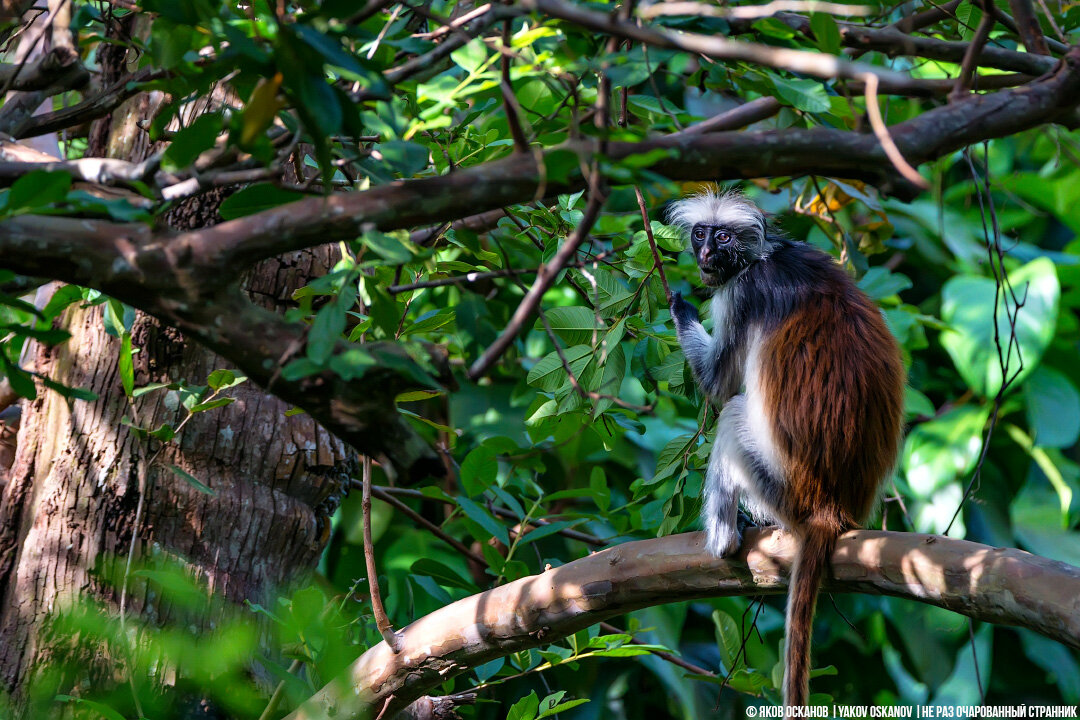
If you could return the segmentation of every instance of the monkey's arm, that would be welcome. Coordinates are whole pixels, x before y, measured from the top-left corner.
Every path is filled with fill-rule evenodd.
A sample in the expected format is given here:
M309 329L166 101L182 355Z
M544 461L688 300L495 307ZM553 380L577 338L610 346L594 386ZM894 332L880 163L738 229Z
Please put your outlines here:
M697 310L682 298L681 292L674 292L671 301L671 313L676 329L677 336L686 358L700 387L708 394L722 403L737 393L742 380L738 371L736 349L733 344L723 343L706 331L698 319Z

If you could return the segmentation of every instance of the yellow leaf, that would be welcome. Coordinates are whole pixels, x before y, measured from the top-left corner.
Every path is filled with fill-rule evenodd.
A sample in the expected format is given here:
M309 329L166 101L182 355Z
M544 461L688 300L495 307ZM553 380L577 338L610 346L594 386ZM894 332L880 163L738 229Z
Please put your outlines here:
M271 78L261 80L254 89L245 107L242 122L240 137L240 145L245 146L249 145L270 126L278 112L284 105L278 97L278 92L283 81L283 76L279 71Z

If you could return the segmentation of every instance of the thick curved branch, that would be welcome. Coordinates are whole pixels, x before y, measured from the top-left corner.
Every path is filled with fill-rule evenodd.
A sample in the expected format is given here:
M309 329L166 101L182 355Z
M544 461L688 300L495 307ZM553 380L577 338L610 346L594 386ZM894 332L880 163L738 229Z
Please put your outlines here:
M86 84L90 78L89 71L77 60L77 56L67 49L61 49L48 52L24 64L14 63L0 64L0 87L16 91L41 90L55 90L55 94L67 89L77 88Z
M290 360L304 355L307 344L307 327L253 305L233 283L207 284L183 260L170 253L167 245L153 239L146 225L91 222L55 217L23 217L4 222L0 236L0 267L94 287L177 328L227 359L254 381L282 399L308 411L319 423L364 454L387 455L400 470L415 475L442 474L442 466L432 449L412 429L396 409L395 395L422 383L407 370L415 365L399 345L374 343L363 347L376 363L366 374L349 382L328 371L290 382L280 378L281 368Z
M610 617L644 607L698 598L783 592L796 547L795 538L773 527L749 532L738 555L720 561L706 552L701 532L622 544L556 568L453 603L420 619L401 631L404 648L397 656L383 642L367 651L337 680L328 684L287 718L294 720L373 718L385 705L392 714L453 676L501 655L550 643ZM921 601L986 621L1029 628L1074 648L1080 648L1080 569L1017 550L928 535L860 530L847 533L838 543L825 586L828 591L884 594Z

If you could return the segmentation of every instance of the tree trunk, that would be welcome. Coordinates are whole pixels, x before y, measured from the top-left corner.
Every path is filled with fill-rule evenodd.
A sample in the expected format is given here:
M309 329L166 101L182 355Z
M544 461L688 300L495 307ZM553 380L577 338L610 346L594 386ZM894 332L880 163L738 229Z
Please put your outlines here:
M37 668L52 655L57 641L46 634L46 619L84 597L117 609L122 590L94 569L112 567L112 578L122 577L135 532L133 568L175 557L211 591L233 602L263 602L313 568L329 535L329 518L348 483L353 453L305 415L286 416L287 405L250 383L228 390L234 404L194 415L168 446L135 434L125 421L150 430L166 422L176 428L186 415L176 391L156 390L131 401L124 393L118 369L120 340L105 333L101 305L83 308L75 304L63 315L61 324L73 337L58 348L35 348L31 367L54 381L96 392L97 401L69 400L38 383L38 399L24 403L16 455L0 497L0 682L18 697ZM151 382L205 384L208 373L225 365L213 354L189 343L176 331L139 314L132 328L136 388ZM330 249L319 249L262 264L245 283L255 302L280 311L295 290L313 276L325 273L333 260ZM150 150L134 121L151 111L143 95L113 113L109 129L94 128L90 144L102 153L140 161ZM175 615L145 582L127 581L126 614L162 624ZM220 198L212 193L169 215L172 222L190 227L214 218ZM175 465L213 490L211 496L170 469ZM145 479L144 511L136 525L141 478Z

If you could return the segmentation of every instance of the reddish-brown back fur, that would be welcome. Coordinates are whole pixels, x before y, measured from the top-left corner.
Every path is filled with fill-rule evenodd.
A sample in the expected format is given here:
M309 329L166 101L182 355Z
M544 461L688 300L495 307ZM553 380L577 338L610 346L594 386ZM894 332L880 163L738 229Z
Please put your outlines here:
M801 537L800 550L793 569L788 601L784 705L805 705L808 697L809 654L813 615L822 575L839 534L865 520L876 501L879 485L891 470L898 450L903 406L904 374L897 346L879 311L845 276L811 294L808 301L785 318L766 339L761 351L761 389L781 464L786 469L784 507L780 508L782 519Z
M786 474L789 488L785 518L795 525L816 516L820 522L832 522L838 533L865 520L874 506L879 484L894 465L900 437L904 386L904 373L897 346L877 307L849 283L817 294L783 320L767 338L761 350L761 386L766 412L772 412L773 439Z

